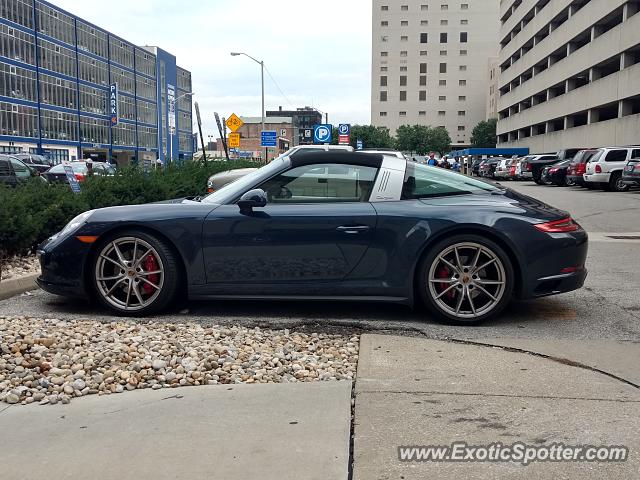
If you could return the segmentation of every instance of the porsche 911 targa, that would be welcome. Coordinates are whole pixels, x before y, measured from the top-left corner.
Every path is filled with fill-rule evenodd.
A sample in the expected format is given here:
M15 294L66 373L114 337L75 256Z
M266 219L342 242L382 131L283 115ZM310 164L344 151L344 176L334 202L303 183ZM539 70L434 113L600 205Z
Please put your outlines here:
M42 272L37 282L45 290L55 294L91 298L119 314L140 316L160 312L178 298L203 299L241 298L248 299L366 300L425 305L441 321L475 324L497 314L514 298L535 298L580 289L586 277L587 234L567 213L501 186L439 168L427 166L382 154L322 152L279 158L198 201L185 200L154 204L111 207L86 212L73 219L63 230L38 246Z

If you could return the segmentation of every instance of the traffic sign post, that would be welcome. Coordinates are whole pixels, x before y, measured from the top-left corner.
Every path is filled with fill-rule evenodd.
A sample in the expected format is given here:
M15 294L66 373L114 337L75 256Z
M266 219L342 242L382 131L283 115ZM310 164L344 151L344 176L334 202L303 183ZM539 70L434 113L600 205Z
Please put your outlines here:
M330 143L332 139L332 134L333 126L330 124L320 124L314 126L314 143L324 144L325 143Z
M232 113L230 117L226 120L226 125L231 131L235 133L238 130L244 125L244 122L234 113Z
M228 137L228 144L230 148L239 148L240 146L240 134L238 133L230 133Z
M360 139L358 139L356 145L356 149L358 150L362 150L364 148L363 141Z
M277 132L275 131L262 131L261 134L261 147L277 147Z

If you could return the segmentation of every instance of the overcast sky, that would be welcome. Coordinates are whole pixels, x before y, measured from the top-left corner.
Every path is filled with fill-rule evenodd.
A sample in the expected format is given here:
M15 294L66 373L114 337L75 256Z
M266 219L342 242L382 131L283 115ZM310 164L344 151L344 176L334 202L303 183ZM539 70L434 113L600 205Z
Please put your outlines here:
M50 0L55 4L137 45L156 45L176 55L179 65L192 72L193 88L203 116L204 135L217 134L213 112L226 117L231 113L248 116L260 116L260 67L245 57L230 57L231 50L245 52L258 59L262 59L282 90L284 97L270 78L265 73L266 109L312 106L329 113L330 123L370 123L371 0L325 0L321 2L300 0Z

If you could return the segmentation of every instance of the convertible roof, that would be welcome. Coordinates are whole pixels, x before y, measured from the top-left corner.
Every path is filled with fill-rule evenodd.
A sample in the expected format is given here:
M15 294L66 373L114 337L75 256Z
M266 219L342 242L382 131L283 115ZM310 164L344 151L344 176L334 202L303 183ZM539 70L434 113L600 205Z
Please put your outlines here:
M383 161L383 155L374 153L359 153L344 151L313 151L305 152L301 149L295 156L291 158L291 165L294 167L312 164L325 163L359 165L380 168Z

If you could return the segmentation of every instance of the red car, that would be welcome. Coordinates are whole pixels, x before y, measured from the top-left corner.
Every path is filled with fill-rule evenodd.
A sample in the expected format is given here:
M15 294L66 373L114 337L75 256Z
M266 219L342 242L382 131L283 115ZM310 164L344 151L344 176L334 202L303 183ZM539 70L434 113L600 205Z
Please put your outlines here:
M585 186L583 175L586 171L586 165L593 156L597 153L597 149L585 149L579 151L572 160L567 170L566 179L569 181L573 181L576 185Z

